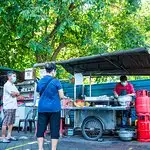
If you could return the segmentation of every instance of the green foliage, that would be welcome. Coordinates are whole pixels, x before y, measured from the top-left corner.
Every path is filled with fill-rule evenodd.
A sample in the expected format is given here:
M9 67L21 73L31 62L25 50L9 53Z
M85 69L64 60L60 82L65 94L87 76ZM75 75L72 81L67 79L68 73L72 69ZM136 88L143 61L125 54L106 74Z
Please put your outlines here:
M150 5L148 5L149 1L145 1L143 2L139 0L25 0L0 0L0 38L1 36L0 45L0 65L11 67L11 68L22 69L32 66L35 62L41 62L55 60L62 60L71 58L96 54L106 52L110 52L118 50L126 50L132 48L145 46L150 43ZM66 77L66 74L60 69L59 77Z

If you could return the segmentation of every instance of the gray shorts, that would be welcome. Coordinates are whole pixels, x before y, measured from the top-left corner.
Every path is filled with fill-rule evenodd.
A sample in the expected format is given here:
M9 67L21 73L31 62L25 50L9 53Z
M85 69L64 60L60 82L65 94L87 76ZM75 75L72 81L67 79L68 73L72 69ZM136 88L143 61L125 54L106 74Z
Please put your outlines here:
M7 109L3 110L4 113L3 126L13 125L15 122L16 109Z

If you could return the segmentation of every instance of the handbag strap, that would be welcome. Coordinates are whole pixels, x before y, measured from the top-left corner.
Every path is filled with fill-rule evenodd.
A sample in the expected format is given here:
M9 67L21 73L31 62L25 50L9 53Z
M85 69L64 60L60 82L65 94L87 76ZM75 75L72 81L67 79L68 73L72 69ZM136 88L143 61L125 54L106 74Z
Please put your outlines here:
M49 84L53 79L54 78L50 78L43 89L41 90L40 95L41 97L42 95L48 86Z

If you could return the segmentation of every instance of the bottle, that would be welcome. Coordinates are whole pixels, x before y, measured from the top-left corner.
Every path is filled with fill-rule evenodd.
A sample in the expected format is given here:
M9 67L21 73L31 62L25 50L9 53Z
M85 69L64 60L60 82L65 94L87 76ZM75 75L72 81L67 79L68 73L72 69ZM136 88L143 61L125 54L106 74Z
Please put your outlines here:
M70 119L68 115L65 117L65 123L66 125L70 125Z

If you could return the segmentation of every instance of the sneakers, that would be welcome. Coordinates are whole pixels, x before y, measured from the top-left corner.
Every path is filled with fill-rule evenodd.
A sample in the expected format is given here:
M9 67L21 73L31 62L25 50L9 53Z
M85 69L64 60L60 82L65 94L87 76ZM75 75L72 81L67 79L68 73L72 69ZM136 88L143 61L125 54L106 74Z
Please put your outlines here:
M8 138L4 138L0 140L0 143L10 143L10 140L6 139Z

